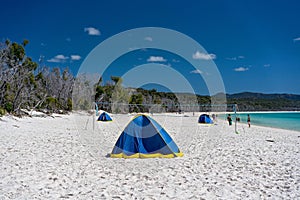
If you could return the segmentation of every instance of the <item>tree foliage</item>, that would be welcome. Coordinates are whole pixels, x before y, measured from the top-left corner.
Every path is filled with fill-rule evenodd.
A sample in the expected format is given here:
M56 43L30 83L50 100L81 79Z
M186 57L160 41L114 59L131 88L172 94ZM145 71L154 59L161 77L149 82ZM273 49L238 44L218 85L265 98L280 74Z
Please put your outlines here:
M25 46L28 45L29 41L25 40L20 44L8 40L0 44L0 109L10 113L21 114L21 109L47 109L48 112L56 112L60 110L71 110L70 103L73 82L74 78L67 68L62 72L57 68L50 69L45 67L39 72L37 72L38 64L26 55Z

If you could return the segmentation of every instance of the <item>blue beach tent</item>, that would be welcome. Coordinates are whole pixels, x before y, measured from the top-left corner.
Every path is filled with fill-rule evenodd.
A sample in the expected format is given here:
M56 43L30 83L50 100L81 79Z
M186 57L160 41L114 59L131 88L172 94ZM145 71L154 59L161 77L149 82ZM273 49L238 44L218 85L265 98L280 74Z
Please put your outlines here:
M183 154L169 135L156 121L148 116L144 115L137 115L127 126L121 134L116 143L109 157L116 158L157 158L155 157L166 158L180 157L184 155Z
M206 114L202 114L202 116L201 114L198 120L198 123L209 124L213 124L213 120L209 117L210 116Z
M105 112L103 112L99 117L97 121L112 121L112 118Z

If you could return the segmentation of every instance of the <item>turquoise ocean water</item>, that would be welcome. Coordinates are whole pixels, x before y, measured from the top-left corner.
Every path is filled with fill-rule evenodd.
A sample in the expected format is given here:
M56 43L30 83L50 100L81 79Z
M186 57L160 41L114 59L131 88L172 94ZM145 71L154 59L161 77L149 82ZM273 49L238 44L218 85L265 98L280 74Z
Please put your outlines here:
M240 117L242 123L247 123L247 115L250 114L251 122L251 124L255 125L272 127L277 128L300 131L300 112L284 112L256 113L252 113L248 112L250 113L237 113L237 117ZM232 118L234 119L234 114L232 114Z

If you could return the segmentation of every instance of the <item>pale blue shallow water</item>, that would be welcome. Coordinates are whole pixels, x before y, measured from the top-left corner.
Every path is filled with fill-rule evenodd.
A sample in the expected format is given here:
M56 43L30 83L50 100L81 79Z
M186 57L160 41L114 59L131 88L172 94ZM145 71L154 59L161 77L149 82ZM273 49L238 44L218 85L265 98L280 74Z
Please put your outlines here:
M247 123L247 115L250 114L251 122L252 125L266 126L271 127L292 130L300 131L300 112L277 112L275 113L237 113L237 117L240 117L242 123ZM232 119L234 119L234 114L230 114L232 115Z

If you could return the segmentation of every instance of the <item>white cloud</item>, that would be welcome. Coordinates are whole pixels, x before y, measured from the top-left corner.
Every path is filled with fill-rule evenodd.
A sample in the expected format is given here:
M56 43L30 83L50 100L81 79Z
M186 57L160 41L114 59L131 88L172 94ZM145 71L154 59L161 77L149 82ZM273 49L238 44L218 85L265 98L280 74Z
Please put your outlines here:
M94 35L99 36L101 34L99 30L95 28L91 27L86 27L85 29L84 27L84 32L88 32L89 35Z
M247 71L250 69L246 67L238 67L240 68L235 68L234 71L239 72Z
M194 70L189 73L198 74L203 74L203 72L201 70L197 69L198 70Z
M62 62L58 59L52 58L46 61L49 62L53 62L57 63Z
M235 57L227 57L226 59L228 60L235 61L239 59L245 59L245 56L239 56Z
M55 56L56 59L65 60L69 58L70 57L63 56L65 55L60 54L60 55Z
M70 58L61 54L60 54L58 55L57 55L54 57L46 61L51 62L56 62L54 63L64 62L68 59Z
M148 41L152 42L153 40L153 38L148 36L148 37L143 38L147 41Z
M216 59L216 55L214 54L200 53L202 52L196 51L195 55L194 53L192 57L194 58L193 59L205 60L209 60Z
M272 65L268 64L264 64L264 67L270 67Z
M77 55L71 55L71 60L80 60L81 58L81 56Z
M300 37L296 38L293 39L294 42L299 41L300 41Z
M146 60L149 62L166 62L166 59L162 58L164 57L158 56L151 56Z

